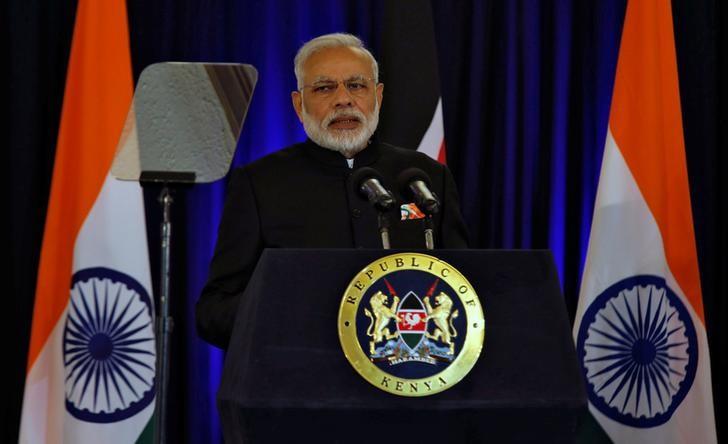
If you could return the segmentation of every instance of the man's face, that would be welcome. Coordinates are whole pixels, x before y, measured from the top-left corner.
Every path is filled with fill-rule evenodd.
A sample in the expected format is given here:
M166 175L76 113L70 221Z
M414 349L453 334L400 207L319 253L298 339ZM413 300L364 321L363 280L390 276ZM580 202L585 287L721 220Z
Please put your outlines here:
M345 47L323 49L310 56L303 67L303 89L292 93L293 106L309 137L315 142L327 148L339 151L347 157L351 157L366 146L378 123L378 114L383 92L383 84L374 84L371 60L358 49Z

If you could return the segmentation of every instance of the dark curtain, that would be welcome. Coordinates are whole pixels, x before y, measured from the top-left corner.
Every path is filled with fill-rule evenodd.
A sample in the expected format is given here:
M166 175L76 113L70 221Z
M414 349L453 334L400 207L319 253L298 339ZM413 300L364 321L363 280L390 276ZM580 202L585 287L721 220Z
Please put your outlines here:
M574 311L581 268L586 249L608 118L611 93L625 2L570 2L511 1L507 2L473 2L452 7L436 2L440 61L443 67L443 94L450 165L458 174L464 213L477 248L550 248L554 253L570 312ZM462 32L449 34L446 30L457 23Z
M5 287L1 320L6 365L2 382L2 393L6 393L6 402L0 404L0 442L17 442L23 390L38 262L41 244L62 101L75 12L75 1L47 3L41 0L3 2L0 6L0 48L3 65L2 97L5 117L0 120L0 129L3 135L1 154L4 171L1 178L3 199L9 206L3 213L8 225L2 231L2 254L5 258L0 269L0 277Z
M556 257L568 311L573 314L590 223L606 130L606 126L625 1L433 1L445 119L448 160L460 188L464 214L476 248L550 248ZM235 2L188 0L151 2L128 0L131 43L135 80L148 64L168 60L251 63L261 74L233 164L240 165L304 137L291 106L289 94L295 85L291 61L299 44L316 35L336 31L352 32L364 38L377 56L381 43L383 1L336 1L252 0ZM10 229L2 234L8 263L2 270L10 308L3 311L6 351L10 354L1 441L16 442L30 327L36 271L49 188L75 5L75 1L51 2L11 0L0 7L7 80L3 85L6 111L2 126L6 142L2 151L6 171L3 176ZM713 371L714 394L717 417L725 410L726 336L726 247L726 135L720 124L726 122L726 7L718 0L674 0L673 6L688 164ZM221 353L198 339L194 331L193 306L204 280L215 239L226 181L177 191L173 214L172 313L175 319L170 388L170 442L218 442L220 435L214 401L222 360ZM148 229L155 285L158 289L159 208L155 189L146 190ZM719 438L728 436L719 422Z

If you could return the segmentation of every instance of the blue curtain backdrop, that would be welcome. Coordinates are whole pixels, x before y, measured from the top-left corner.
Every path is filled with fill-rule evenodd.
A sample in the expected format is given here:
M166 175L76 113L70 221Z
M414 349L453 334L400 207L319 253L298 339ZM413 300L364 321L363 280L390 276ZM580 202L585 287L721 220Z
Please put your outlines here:
M606 129L625 1L535 0L432 1L444 111L448 161L460 189L463 211L474 248L550 248L555 256L569 313L573 315L587 242ZM242 0L238 1L204 0L127 0L135 79L151 63L166 61L240 62L256 66L259 79L233 164L239 166L305 137L290 104L290 91L295 88L292 60L297 48L310 37L341 30L362 36L377 57L382 46L384 0ZM75 2L10 1L2 10L3 48L11 56L10 81L3 86L11 118L1 123L11 150L3 151L5 165L12 165L7 178L12 228L7 240L11 257L3 282L9 282L10 308L2 319L23 340L7 343L10 360L12 402L2 405L10 410L0 441L16 441L38 256L48 192ZM711 341L715 400L719 415L725 394L721 375L725 373L726 309L726 268L725 201L726 137L718 123L726 117L725 63L720 56L726 52L725 9L720 0L677 0L673 2L687 152L709 337ZM170 442L213 443L221 441L215 398L223 357L220 351L199 340L194 329L194 305L205 280L214 245L226 184L224 180L177 192L173 213L172 312L175 322L170 388ZM147 214L153 272L158 269L160 211L155 190L146 190ZM382 80L386 83L387 69L382 67ZM726 435L719 424L719 438Z
M585 252L604 139L624 6L624 2L545 2L524 0L503 2L434 3L433 7L442 79L448 158L461 191L463 212L470 229L474 248L550 248L554 254L571 310L575 303L582 260ZM133 57L136 73L152 62L167 60L252 63L259 71L259 80L233 165L241 165L305 137L290 104L290 91L296 87L291 62L300 43L320 34L344 30L361 36L377 55L381 47L382 3L365 1L255 1L232 4L169 1L155 14L148 2L130 2ZM219 439L219 426L215 407L215 394L221 371L222 353L200 341L194 330L194 303L203 285L214 245L226 185L223 181L187 191L183 204L184 232L177 230L178 245L184 235L184 251L177 251L176 272L185 276L186 282L177 282L178 299L175 347L177 366L173 367L177 414L184 418L184 438L194 442L211 442ZM386 86L386 66L382 74Z

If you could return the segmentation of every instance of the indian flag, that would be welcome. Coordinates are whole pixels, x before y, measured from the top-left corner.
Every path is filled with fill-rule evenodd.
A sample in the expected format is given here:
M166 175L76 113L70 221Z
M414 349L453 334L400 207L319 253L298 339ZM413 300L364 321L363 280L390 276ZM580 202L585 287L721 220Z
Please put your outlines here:
M628 0L616 74L609 124L586 261L573 333L588 393L590 412L613 441L619 443L716 443L709 357L689 193L670 2L666 0Z
M79 0L77 9L51 188L38 274L20 432L20 443L131 443L151 437L150 421L154 410L155 366L154 315L142 192L137 182L118 182L108 175L132 96L133 86L125 4L123 0Z

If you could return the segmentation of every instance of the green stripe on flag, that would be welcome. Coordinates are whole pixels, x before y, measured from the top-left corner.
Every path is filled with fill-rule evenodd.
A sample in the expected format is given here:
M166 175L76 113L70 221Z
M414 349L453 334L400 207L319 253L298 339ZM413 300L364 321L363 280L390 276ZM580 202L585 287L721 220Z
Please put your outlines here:
M150 444L154 442L154 416L152 416L143 430L139 437L134 444Z

